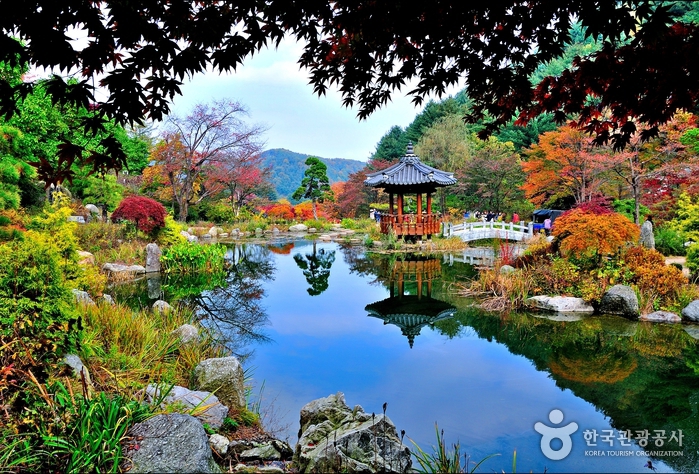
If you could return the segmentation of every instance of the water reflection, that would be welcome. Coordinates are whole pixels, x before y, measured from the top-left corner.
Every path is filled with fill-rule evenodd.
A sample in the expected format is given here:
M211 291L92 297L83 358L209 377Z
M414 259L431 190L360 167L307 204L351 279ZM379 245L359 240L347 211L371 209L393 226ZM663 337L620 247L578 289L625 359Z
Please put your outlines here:
M699 354L696 341L679 325L663 325L627 321L622 318L602 317L589 317L573 322L553 321L521 314L507 316L489 315L473 310L461 310L454 317L464 331L475 331L479 337L505 344L511 353L525 356L534 363L539 370L547 371L558 387L570 390L578 396L593 403L598 410L608 417L613 428L631 433L636 445L645 446L638 437L647 430L650 434L646 450L683 451L683 456L650 456L662 460L676 470L694 472L699 466ZM680 446L677 439L671 440L671 432L683 432L684 438ZM454 336L453 327L448 327L450 338ZM434 325L441 331L441 321Z
M335 250L327 252L323 249L317 250L316 240L312 242L313 253L302 255L299 253L294 255L293 258L297 265L302 271L307 282L310 286L307 290L308 294L312 296L317 296L323 293L329 286L328 280L330 275L330 269L335 259Z
M265 307L261 304L266 294L262 284L274 279L274 266L269 249L258 245L238 245L228 250L226 257L229 267L223 284L192 297L190 302L197 307L197 313L205 325L216 330L228 348L238 357L244 359L250 356L254 351L254 343L270 342L270 338L262 331L270 322Z
M163 278L162 291L167 301L179 297L197 302L204 323L216 328L239 355L249 355L264 341L275 340L255 353L256 375L266 381L266 390L289 415L286 420L296 430L300 408L309 401L342 390L350 403L360 403L369 411L380 411L383 402L389 402L391 419L427 450L434 441L434 421L438 421L453 442L458 438L473 460L501 452L481 470L510 470L513 450L517 449L517 465L528 471L649 471L643 467L649 450L680 450L683 457L650 456L658 470L695 471L699 470L699 355L697 326L640 323L613 317L589 317L560 321L524 314L489 314L470 306L472 302L453 295L453 285L476 275L472 266L457 262L463 254L436 258L370 254L359 248L303 241L272 246L242 245L229 251L230 271L222 277L197 277L188 281ZM581 427L573 436L574 450L567 459L554 463L543 457L534 423L544 421L552 408L560 409ZM650 444L643 449L635 438L630 446L634 459L585 457L585 429L628 431L650 431ZM328 271L321 285L301 273L294 253L309 267L313 258L326 257L327 268L318 263L315 275ZM682 448L669 436L682 429ZM666 437L661 448L653 437L663 431ZM411 350L405 339L411 344L419 333L418 344ZM597 449L613 449L599 443Z
M442 301L432 298L433 282L441 277L441 267L440 260L435 257L427 257L415 255L405 255L395 261L387 273L385 265L379 266L378 279L389 287L389 298L367 305L365 309L371 316L383 320L385 325L389 323L400 328L402 334L408 338L410 349L414 344L414 340L425 326L434 327L435 322L453 317L456 308Z

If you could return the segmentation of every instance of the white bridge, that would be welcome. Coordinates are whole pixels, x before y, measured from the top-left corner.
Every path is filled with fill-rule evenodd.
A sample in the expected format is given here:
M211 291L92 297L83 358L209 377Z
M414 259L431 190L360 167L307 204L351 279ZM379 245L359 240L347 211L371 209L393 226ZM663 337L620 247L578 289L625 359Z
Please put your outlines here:
M511 223L497 222L465 222L461 224L444 223L443 236L446 237L458 236L465 242L486 239L498 239L514 241L524 241L528 240L533 236L534 230L534 226L533 222L523 225Z

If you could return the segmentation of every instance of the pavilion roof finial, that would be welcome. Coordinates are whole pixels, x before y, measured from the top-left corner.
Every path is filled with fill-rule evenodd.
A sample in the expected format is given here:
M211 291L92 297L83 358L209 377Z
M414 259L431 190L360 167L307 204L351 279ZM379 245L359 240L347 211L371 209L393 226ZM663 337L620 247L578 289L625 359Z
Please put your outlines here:
M412 141L409 141L407 145L407 148L406 155L413 155L414 153L413 145Z

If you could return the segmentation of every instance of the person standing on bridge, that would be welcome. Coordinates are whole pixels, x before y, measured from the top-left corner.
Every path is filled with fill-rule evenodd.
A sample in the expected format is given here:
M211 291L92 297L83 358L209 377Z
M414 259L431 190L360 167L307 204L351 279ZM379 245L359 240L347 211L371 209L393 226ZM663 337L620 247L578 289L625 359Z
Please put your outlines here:
M546 236L549 236L551 233L551 229L552 223L550 217L547 217L544 221L544 228Z
M517 212L514 212L512 216L512 223L516 225L517 224L519 224L520 220L520 218Z

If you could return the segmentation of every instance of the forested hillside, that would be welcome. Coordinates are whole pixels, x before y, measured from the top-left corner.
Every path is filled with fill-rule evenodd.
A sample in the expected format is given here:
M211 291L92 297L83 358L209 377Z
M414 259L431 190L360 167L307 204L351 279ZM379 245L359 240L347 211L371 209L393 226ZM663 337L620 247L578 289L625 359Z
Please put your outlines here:
M285 197L289 198L300 184L306 167L305 162L309 155L290 151L285 149L271 149L262 153L263 165L273 169L270 179L279 198ZM331 184L340 181L346 181L351 174L363 168L366 163L356 160L337 158L325 158L319 157L328 167L327 174Z

